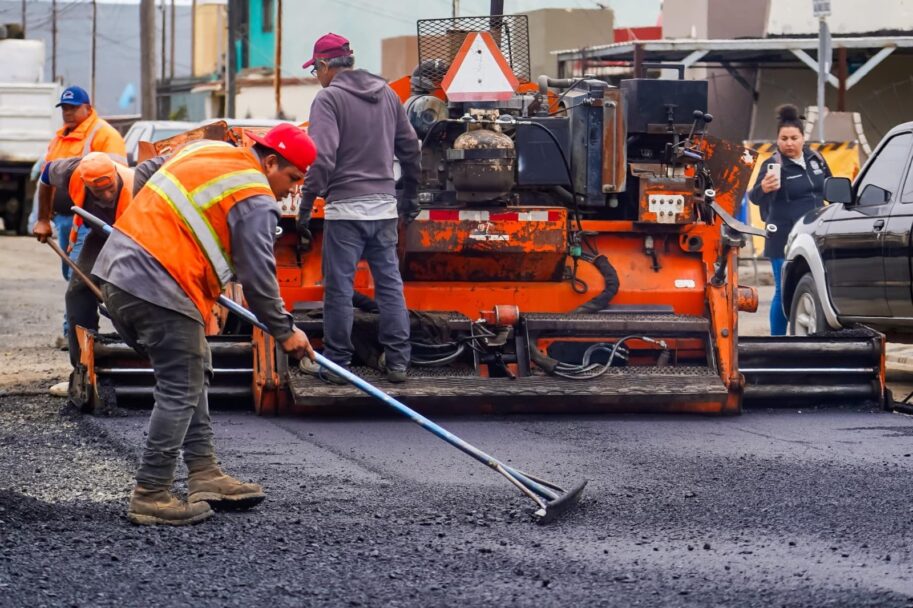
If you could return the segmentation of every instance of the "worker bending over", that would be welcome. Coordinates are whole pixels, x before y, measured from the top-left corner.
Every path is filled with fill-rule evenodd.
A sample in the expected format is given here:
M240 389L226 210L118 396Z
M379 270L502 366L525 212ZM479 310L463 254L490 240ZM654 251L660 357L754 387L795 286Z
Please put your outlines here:
M51 161L45 164L38 182L39 213L33 233L42 243L53 235L50 220L55 191L64 191L68 200L75 206L82 208L110 224L126 210L132 200L134 174L132 169L114 162L109 155L99 152L91 152L82 158L67 158ZM70 277L66 293L66 323L69 328L67 335L71 365L75 368L79 364L80 352L75 329L77 325L92 330L98 330L98 302L95 295L79 276L73 273ZM75 262L86 276L91 272L97 257L108 236L101 228L91 227ZM75 215L68 237L68 251L72 251L79 237L82 218Z
M275 200L284 198L302 179L316 155L316 148L304 131L284 123L255 139L254 148L238 148L224 142L200 141L183 146L153 174L115 225L115 229L99 256L93 272L102 282L102 293L116 329L129 344L150 359L155 375L154 400L147 438L128 511L129 520L137 524L191 524L210 517L212 508L250 508L265 498L260 485L240 481L222 472L216 459L207 395L212 374L211 355L203 327L226 284L236 278L242 285L249 306L286 352L298 358L315 356L305 334L294 325L280 298L272 243L280 213ZM180 450L188 468L188 501L180 500L170 491Z
M47 163L62 159L81 158L92 152L103 152L122 165L127 166L125 141L118 131L98 115L87 92L79 86L70 86L63 91L57 105L60 109L63 125L49 143L45 156ZM53 200L53 214L51 218L57 229L61 248L66 249L74 219L71 209L74 202L69 195L69 189L65 186L55 190ZM71 250L71 260L78 259L83 239L88 234L85 229L78 233ZM63 336L57 339L57 347L66 349L70 333L65 315L63 326ZM70 280L70 268L63 262L62 271L65 279ZM52 388L52 394L60 394L58 385Z

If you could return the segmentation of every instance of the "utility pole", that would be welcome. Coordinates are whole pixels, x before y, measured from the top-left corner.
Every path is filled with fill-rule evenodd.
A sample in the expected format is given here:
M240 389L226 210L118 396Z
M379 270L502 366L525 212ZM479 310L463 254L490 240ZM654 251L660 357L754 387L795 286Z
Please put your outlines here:
M830 72L831 60L831 50L830 35L827 23L827 18L831 13L831 0L813 0L813 12L815 17L819 19L818 60L817 101L818 110L817 129L819 142L825 142L825 91L827 76Z
M238 33L239 25L239 11L238 0L228 0L228 23L226 79L226 100L225 105L227 118L235 118L236 74L238 61L236 43L236 37Z
M22 33L24 39L26 36L27 9L26 0L22 0L21 5L21 11Z
M91 99L94 104L96 101L96 60L97 38L97 0L92 0L92 30L91 53Z
M455 20L458 16L459 18L460 8L460 1L458 0L452 0L452 16Z
M191 56L190 63L190 72L191 77L196 76L195 56L196 46L196 22L197 0L192 0L191 9L191 37L190 52Z
M281 84L282 72L281 68L282 58L282 19L283 11L282 0L277 0L276 5L275 32L274 82L275 112L277 120L283 118L283 113L281 103Z
M57 0L52 0L52 13L51 17L52 21L52 80L56 82L57 78Z
M162 32L161 39L161 79L163 82L166 78L167 57L166 52L166 35L167 31L166 24L166 0L160 0Z
M140 36L141 58L141 113L143 118L147 120L154 120L156 116L156 100L155 77L156 70L155 59L155 0L141 0L140 7Z
M175 76L175 0L171 0L170 29L170 55L169 76L170 80L173 80Z

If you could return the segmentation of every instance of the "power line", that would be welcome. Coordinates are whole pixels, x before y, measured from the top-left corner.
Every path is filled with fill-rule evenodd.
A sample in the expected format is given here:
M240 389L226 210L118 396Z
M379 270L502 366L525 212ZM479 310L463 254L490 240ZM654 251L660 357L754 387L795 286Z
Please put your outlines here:
M333 0L334 2L348 6L370 14L391 20L411 24L415 22L415 18L402 13L381 10L369 5L364 5L348 0Z

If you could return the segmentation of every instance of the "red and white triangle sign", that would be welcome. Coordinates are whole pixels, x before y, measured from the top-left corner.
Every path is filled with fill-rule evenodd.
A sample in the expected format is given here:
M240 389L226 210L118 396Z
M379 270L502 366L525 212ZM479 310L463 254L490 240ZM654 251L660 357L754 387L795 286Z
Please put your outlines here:
M500 101L510 99L518 88L519 82L495 42L490 32L471 32L465 39L441 85L449 101L457 102L478 101Z

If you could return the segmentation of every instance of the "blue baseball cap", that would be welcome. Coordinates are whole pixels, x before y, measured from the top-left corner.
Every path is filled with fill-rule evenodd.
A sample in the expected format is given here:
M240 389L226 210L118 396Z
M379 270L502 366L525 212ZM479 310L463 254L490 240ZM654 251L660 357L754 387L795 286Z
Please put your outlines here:
M91 103L89 95L86 90L78 86L72 86L65 89L62 93L59 102L56 107L63 105L70 105L77 106Z

